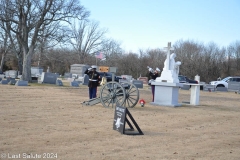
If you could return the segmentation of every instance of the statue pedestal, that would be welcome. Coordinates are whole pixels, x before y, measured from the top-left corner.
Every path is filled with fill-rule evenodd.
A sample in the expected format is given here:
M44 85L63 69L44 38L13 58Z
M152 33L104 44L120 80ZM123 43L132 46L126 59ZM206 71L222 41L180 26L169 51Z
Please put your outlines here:
M181 87L184 85L180 83L174 83L158 82L154 81L156 82L152 82L152 85L155 85L155 91L154 98L154 102L149 103L153 105L163 106L167 106L174 107L180 106L182 105L178 103L179 87Z

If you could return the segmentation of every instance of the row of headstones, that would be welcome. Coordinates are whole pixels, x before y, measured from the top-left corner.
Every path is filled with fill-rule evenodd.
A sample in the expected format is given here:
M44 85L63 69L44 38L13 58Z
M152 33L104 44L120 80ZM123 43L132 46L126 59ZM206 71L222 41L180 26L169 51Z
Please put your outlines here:
M10 78L4 79L0 78L0 84L5 85L10 84L8 85L23 86L28 86L28 81L24 81L20 80L16 81L14 78ZM70 83L70 85L75 87L79 87L79 83L76 81L74 81ZM63 84L61 80L57 79L56 81L56 85L61 86L63 86Z
M28 81L24 81L20 80L16 81L14 78L10 78L4 79L0 78L0 84L4 84L2 85L6 84L18 86L28 86Z
M27 86L28 84L28 82L26 81L22 81L18 80L17 82L14 78L7 78L6 80L1 78L0 79L0 84L7 84L23 86ZM79 87L80 84L85 85L89 84L88 83L88 79L87 74L85 77L84 75L83 81L76 81L74 80L70 82L70 86L77 87ZM57 79L56 80L54 79L47 78L46 80L45 77L42 83L47 83L54 84L54 80L55 80L55 84L59 86L63 86L63 84L61 80ZM139 80L134 80L130 82L132 83L138 88L143 88L143 81ZM126 80L121 79L120 82L121 83L125 81L128 81Z

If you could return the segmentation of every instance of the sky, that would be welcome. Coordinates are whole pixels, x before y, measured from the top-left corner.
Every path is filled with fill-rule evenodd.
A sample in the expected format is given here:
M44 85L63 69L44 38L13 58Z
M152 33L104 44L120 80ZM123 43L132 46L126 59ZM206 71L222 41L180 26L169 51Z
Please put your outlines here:
M105 28L109 30L105 37L111 38L121 43L121 48L128 52L138 52L140 48L144 50L149 49L163 48L167 46L168 42L174 43L180 40L184 41L189 40L196 42L207 44L213 42L221 47L225 47L235 42L240 39L240 0L80 0L81 4L91 13L89 19L99 22L101 28Z

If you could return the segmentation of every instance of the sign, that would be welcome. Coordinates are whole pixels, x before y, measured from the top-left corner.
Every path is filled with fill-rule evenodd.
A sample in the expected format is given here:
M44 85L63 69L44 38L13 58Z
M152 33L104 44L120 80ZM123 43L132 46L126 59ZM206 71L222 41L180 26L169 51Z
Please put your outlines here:
M99 69L100 72L109 72L109 67L105 66L100 66Z
M114 116L113 126L113 130L115 130L121 133L121 134L132 135L144 135L143 133L134 119L130 113L127 108L119 106L116 106ZM130 128L128 129L125 128L126 124L127 123ZM132 121L132 122L137 130L136 132L131 122ZM128 119L131 119L131 121L130 120Z

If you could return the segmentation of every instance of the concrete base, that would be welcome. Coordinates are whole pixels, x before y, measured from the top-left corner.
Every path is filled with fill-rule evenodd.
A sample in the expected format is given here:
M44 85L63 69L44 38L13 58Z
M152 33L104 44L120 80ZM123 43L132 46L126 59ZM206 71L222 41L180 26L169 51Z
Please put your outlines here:
M166 106L177 107L182 105L178 103L179 87L180 87L184 86L180 83L175 83L157 82L152 82L152 85L155 85L155 91L154 98L154 102L149 103L153 105L164 106Z
M198 84L192 84L186 83L183 85L187 85L191 86L190 102L188 102L188 104L193 105L199 105L200 93L200 86L202 85ZM184 101L183 103L185 103Z

